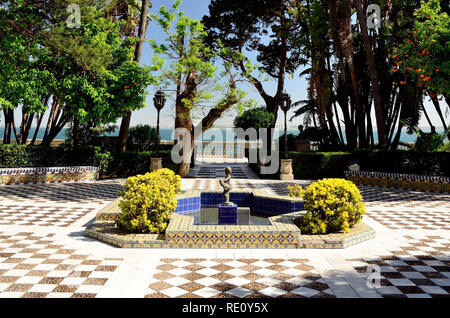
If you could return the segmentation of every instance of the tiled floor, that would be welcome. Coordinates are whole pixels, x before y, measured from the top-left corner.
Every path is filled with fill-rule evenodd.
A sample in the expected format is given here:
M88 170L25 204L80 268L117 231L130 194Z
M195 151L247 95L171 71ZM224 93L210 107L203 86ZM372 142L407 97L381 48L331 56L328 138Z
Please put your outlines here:
M106 282L120 264L123 259L109 258L102 258L82 252L59 243L54 234L40 235L30 232L22 232L10 233L0 232L0 297L47 298L93 298L103 289Z
M450 195L360 186L367 210L364 222L376 229L377 237L370 241L342 250L165 250L119 249L85 237L82 230L94 219L97 210L111 202L120 188L121 179L90 183L10 186L0 187L0 297L339 297L450 297ZM271 193L286 194L287 182L249 179L233 179L234 187L265 189ZM218 189L217 179L183 179L182 189ZM311 181L295 181L299 184L308 185Z
M172 297L191 298L199 298L203 297L214 298L231 298L235 297L242 298L279 297L300 298L310 297L323 298L335 297L329 287L310 263L308 259L239 259L235 260L229 259L213 259L209 260L203 259L161 259L159 264L156 268L155 273L145 297L152 298L168 298Z

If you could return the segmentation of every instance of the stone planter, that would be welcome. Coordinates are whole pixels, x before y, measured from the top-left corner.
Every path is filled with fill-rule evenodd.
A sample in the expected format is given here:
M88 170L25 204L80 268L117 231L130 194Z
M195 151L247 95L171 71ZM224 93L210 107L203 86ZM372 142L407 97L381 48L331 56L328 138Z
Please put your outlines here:
M281 159L280 178L280 180L294 180L293 170L292 165L292 159Z
M310 141L306 140L303 140L299 139L295 141L295 147L297 152L310 152L311 146L311 145Z
M162 169L162 158L151 158L151 163L150 172L151 172Z

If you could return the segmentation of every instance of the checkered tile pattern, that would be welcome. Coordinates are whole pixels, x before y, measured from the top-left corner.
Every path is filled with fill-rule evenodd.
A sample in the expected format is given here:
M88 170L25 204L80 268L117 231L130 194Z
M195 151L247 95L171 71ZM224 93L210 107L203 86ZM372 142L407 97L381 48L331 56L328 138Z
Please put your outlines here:
M36 206L4 205L0 205L0 225L22 225L53 226L66 227L72 224L89 213L95 210L94 208L72 207L58 207Z
M380 271L381 275L380 285L375 287L377 292L386 298L392 297L407 298L450 298L450 241L439 236L430 236L420 239L416 239L410 236L405 236L408 240L408 244L393 252L391 256L370 257L361 259L351 259L347 260L359 273L364 273Z
M207 260L203 259L162 259L157 267L146 296L148 298L258 298L262 297L277 298L324 298L335 297L328 286L315 269L306 259L242 259L238 260L222 259Z
M9 234L0 231L0 298L6 297L39 298L91 298L96 296L122 261L122 259L104 259L71 249L60 244L53 238L54 234L42 235L24 232Z
M91 183L71 183L49 184L35 184L4 186L0 186L0 195L3 199L0 202L0 225L25 225L66 227L77 221L81 218L103 206L117 197L117 193L120 189L122 180L112 180L110 181L102 181Z
M94 182L67 183L51 184L28 184L20 185L0 186L0 197L6 197L11 201L18 203L22 203L30 201L37 203L56 203L79 202L85 203L87 202L104 204L105 200L112 200L117 198L117 193L121 188L120 184L122 180L110 180Z

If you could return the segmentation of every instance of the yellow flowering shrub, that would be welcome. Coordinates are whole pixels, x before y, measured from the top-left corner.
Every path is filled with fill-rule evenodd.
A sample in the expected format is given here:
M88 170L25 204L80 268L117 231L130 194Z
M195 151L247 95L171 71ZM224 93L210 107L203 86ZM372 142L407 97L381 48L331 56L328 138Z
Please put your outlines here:
M119 227L133 233L147 233L158 234L165 233L167 227L170 221L171 217L177 206L176 196L181 193L181 178L172 171L168 169L163 169L143 175L139 175L127 179L123 190L118 194L121 198L119 205L122 214L116 223Z
M294 185L292 186L288 186L287 188L290 197L298 198L302 198L304 190L303 190L302 186L298 185Z
M355 225L361 221L365 211L365 207L362 201L362 197L359 190L353 182L342 179L323 179L314 183L302 191L301 187L290 187L289 192L291 197L303 197L305 209L307 213L300 224L300 228L304 234L326 234L340 232L346 233Z

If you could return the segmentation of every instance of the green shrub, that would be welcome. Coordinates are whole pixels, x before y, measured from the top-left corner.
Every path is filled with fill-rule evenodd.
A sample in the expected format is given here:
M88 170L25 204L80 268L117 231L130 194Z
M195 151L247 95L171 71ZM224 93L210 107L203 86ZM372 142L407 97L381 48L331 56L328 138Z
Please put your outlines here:
M155 156L154 152L143 152L139 153L135 152L126 152L122 153L116 153L112 154L108 167L106 174L111 177L117 177L124 178L137 175L142 174L149 172L151 163L151 158ZM177 170L177 165L172 162L171 157L171 151L166 150L164 151L160 151L160 155L163 159L163 167L175 171Z
M260 128L269 128L274 118L274 114L267 111L265 107L261 107L259 108L252 108L245 111L241 114L235 118L233 123L235 128L241 128L245 130L252 128L256 129L258 133Z
M304 201L304 205L307 213L302 220L300 226L302 233L307 234L324 234L342 232L346 233L355 225L361 221L362 217L365 213L365 207L362 201L362 197L358 189L354 183L343 179L325 179L315 182L303 191L298 187L289 187L290 196L303 197Z
M0 145L0 167L8 168L31 167L45 167L74 166L92 166L101 167L103 171L106 169L110 159L110 153L102 153L99 147L87 146L78 147L76 150L66 146L55 147L33 146L11 144L9 145Z
M156 128L154 128L148 125L138 125L138 126L130 128L128 138L127 150L130 151L143 152L153 150L155 142L157 136L157 132Z
M124 186L124 190L119 193L121 200L119 204L122 214L117 223L119 227L133 233L146 233L159 234L164 233L177 206L176 195L180 193L181 185L181 178L170 170L166 169L162 169L144 175L128 178Z

